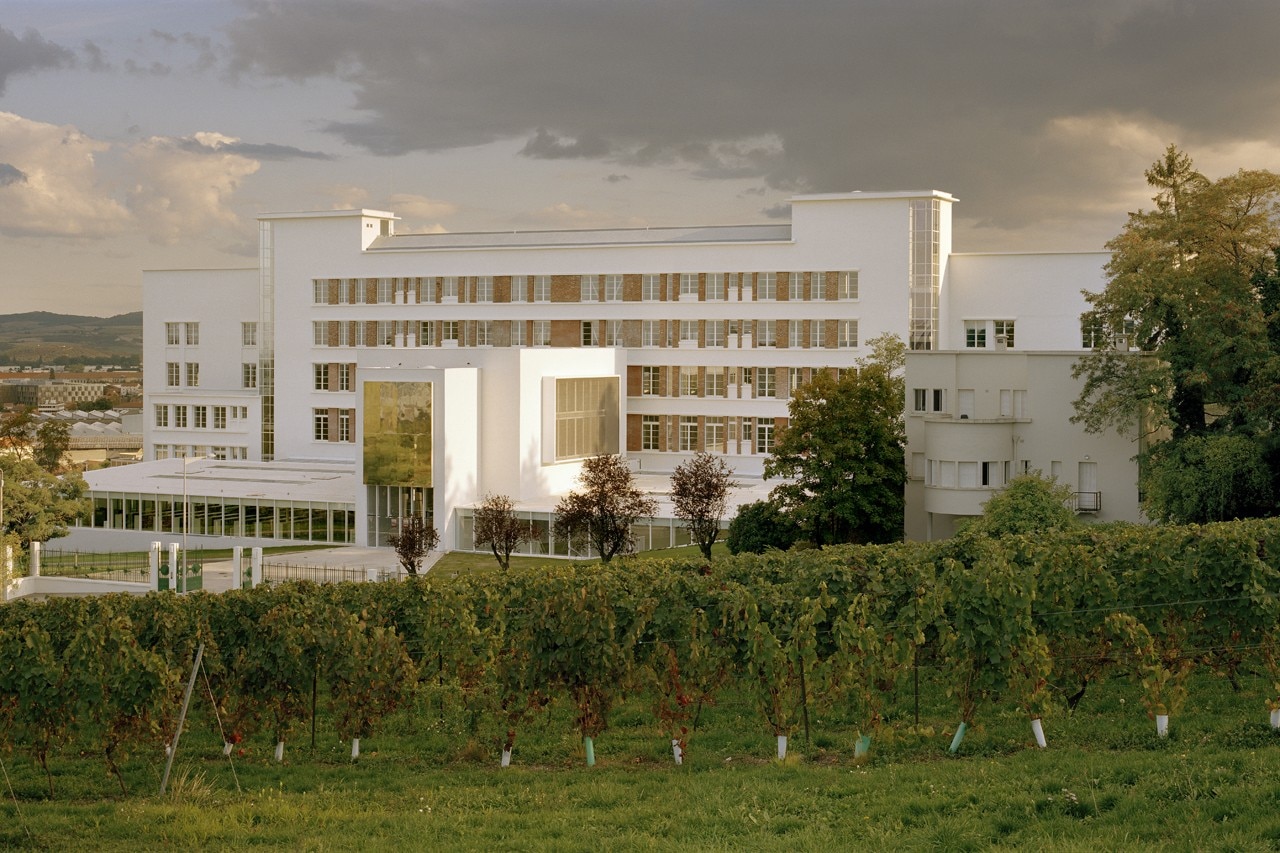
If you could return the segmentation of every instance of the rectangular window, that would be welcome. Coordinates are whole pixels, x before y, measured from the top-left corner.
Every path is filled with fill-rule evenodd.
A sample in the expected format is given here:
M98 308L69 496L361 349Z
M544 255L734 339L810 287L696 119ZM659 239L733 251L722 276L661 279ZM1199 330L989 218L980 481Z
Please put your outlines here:
M725 417L706 417L704 423L704 451L714 453L725 453L726 449L725 438Z
M460 339L460 321L452 320L441 321L441 336L442 342L451 342L458 343Z
M792 396L804 383L804 368L793 367L788 369L788 391Z
M227 448L224 446L213 446L210 450L211 457L215 460L225 460L227 457Z
M351 391L353 388L353 375L355 365L347 363L338 364L339 380L339 391Z
M366 346L366 323L359 321L352 322L353 336L353 346L362 347Z
M420 321L419 325L418 346L435 346L435 325L433 321Z
M551 342L550 320L535 320L532 324L532 342L533 346L549 346Z
M660 418L656 415L642 415L641 432L641 450L658 450L660 446Z
M706 301L723 301L725 298L725 275L722 273L709 273L706 277Z
M382 347L394 346L396 325L395 321L379 320L376 325L376 345Z
M812 320L810 323L810 348L821 348L825 347L825 321L821 320Z
M493 303L493 276L480 276L475 279L475 297L474 301L477 303Z
M708 367L705 371L704 386L704 395L710 397L724 397L726 394L726 377L725 368L721 367Z
M927 397L927 389L921 388L912 388L912 412L922 413L926 411Z
M192 407L193 417L193 429L208 429L208 407L202 405Z
M338 338L335 345L341 347L347 347L351 345L350 328L351 323L339 321L337 325Z
M945 411L945 389L932 389L931 412L941 412Z
M176 387L180 385L181 371L179 363L175 362L166 362L166 385L169 387Z
M788 328L788 346L791 348L799 348L803 346L804 321L789 321Z
M788 296L791 301L803 301L806 297L803 277L803 273L796 272L792 272L788 274Z
M594 303L599 301L599 285L598 276L594 275L582 275L580 278L580 302L587 303Z
M774 445L774 433L775 423L773 418L758 418L756 424L756 453L771 453Z
M212 406L213 416L213 429L227 429L227 406Z
M858 320L840 320L837 325L838 333L838 346L841 348L854 348L858 346Z
M698 421L697 417L691 416L681 416L679 422L679 446L681 451L696 451L698 440Z
M756 276L756 289L755 294L757 300L771 300L776 299L776 292L777 274L772 272L766 273L758 273Z
M326 363L313 363L313 390L322 391L327 391L329 388L329 365Z
M376 286L376 298L378 304L390 304L394 302L394 284L392 278L378 278Z
M155 426L161 428L168 427L169 423L169 407L166 405L160 405L158 404L154 406Z
M661 368L656 366L641 366L641 396L657 396L660 392L660 372Z
M599 342L598 338L597 323L594 321L581 321L580 335L581 345L585 347L590 346L598 346Z
M169 458L169 445L163 444L156 444L154 447L154 460L161 460Z
M199 363L191 362L186 362L185 367L186 386L191 387L199 387Z
M526 331L526 323L522 320L511 321L510 336L510 346L527 346Z
M660 321L652 320L646 320L642 322L642 346L647 347L655 347L660 345L660 336L661 330Z
M328 322L324 321L313 321L313 346L328 346Z
M180 324L176 322L165 322L166 345L172 346L176 346L180 344Z
M604 329L605 333L604 346L618 347L623 345L622 340L622 320L607 320Z
M347 409L339 410L338 425L338 441L349 442L353 440L352 431L352 410Z
M619 412L618 408L619 377L560 378L555 380L555 459L579 458L604 453L617 453L619 449Z
M705 347L723 347L725 343L724 321L716 320L708 320L705 324Z
M957 486L961 488L975 488L978 484L978 462L962 461L958 463L957 480Z
M188 427L188 407L184 405L177 405L173 407L174 419L174 427L184 429Z
M756 382L755 383L756 397L761 398L769 398L776 397L776 371L771 367L766 368L760 368L755 371Z
M756 320L756 346L761 347L771 347L776 346L776 320Z
M1012 320L996 320L993 324L997 346L1003 345L1005 347L1011 349L1015 347L1015 339L1014 334L1015 322Z
M661 276L657 274L646 274L642 276L642 301L659 301L661 297Z
M329 441L329 409L313 409L313 439L317 441Z
M1082 341L1081 346L1086 349L1092 349L1104 346L1108 342L1104 324L1095 312L1086 312L1081 317L1081 331Z
M698 274L690 273L680 273L680 295L681 299L696 300L699 294Z
M986 321L965 321L965 344L966 348L986 348Z
M258 326L257 322L241 322L242 332L242 346L247 347L252 347L257 346L257 330Z
M619 302L623 301L623 276L618 274L604 275L604 290L606 302Z
M534 276L533 285L533 301L536 303L546 303L551 301L551 277L546 275Z
M691 366L682 366L680 369L679 380L680 388L679 392L680 396L694 397L698 396L699 389L698 376L698 368Z
M679 332L681 345L694 346L696 347L698 343L698 321L694 320L681 320Z
M185 344L189 346L194 346L199 344L199 322L188 322L184 324Z
M350 304L352 300L351 295L352 288L350 279L340 279L338 285L338 302L341 304Z
M837 298L843 300L855 300L859 298L859 288L858 271L843 271L837 274Z
M459 288L457 276L445 276L440 279L441 295L442 301L447 302L457 302Z
M522 303L527 301L527 280L526 276L518 276L511 276L510 287L510 302L517 303Z
M319 305L328 303L328 284L327 280L318 279L313 281L313 304Z
M492 321L477 321L475 324L475 339L473 343L476 346L492 346Z

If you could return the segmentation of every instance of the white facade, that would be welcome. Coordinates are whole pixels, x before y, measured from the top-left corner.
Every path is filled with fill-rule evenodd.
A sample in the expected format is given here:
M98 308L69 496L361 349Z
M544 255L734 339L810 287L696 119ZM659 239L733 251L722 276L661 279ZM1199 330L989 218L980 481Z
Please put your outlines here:
M251 460L354 464L359 482L350 495L356 544L380 544L405 513L429 514L447 547L470 547L465 509L489 493L509 495L530 513L547 511L572 484L589 444L611 441L646 482L657 482L698 449L722 453L746 485L743 500L757 499L769 486L759 480L776 430L785 427L790 389L821 370L847 368L869 353L865 342L886 332L908 340L908 536L918 538L949 533L953 516L971 514L988 492L947 490L916 477L915 462L1009 462L1013 471L1024 460L1078 464L1103 449L1082 439L1075 457L1031 447L1068 447L1071 362L1083 351L1078 317L1086 306L1080 291L1101 288L1104 254L963 255L951 253L951 195L923 191L799 196L792 200L791 224L468 234L396 234L394 213L364 210L263 215L259 269L149 272L144 279L147 459L198 455ZM398 384L430 420L399 444L419 448L417 484L368 482L369 401L380 383ZM1107 510L1136 518L1136 495L1106 480ZM618 395L576 414L563 395L608 387ZM1032 418L1000 415L1001 391L1018 391ZM1128 450L1108 464L1108 475L1136 480ZM915 388L928 388L928 413L912 411ZM564 439L573 429L588 430L587 445ZM965 419L956 408L962 399L975 410ZM665 531L654 542L679 540Z

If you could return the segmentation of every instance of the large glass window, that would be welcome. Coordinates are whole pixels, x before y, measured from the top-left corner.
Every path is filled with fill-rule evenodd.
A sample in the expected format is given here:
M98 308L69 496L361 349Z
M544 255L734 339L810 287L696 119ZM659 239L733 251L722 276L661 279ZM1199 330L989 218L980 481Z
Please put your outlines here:
M180 363L175 362L166 362L166 385L169 387L176 387L180 385L181 373Z
M546 275L534 276L533 287L534 302L543 303L551 302L551 277Z
M546 320L534 320L532 323L532 342L533 346L549 346L551 342L551 336L550 321Z
M696 299L699 294L698 274L694 273L680 273L680 295L682 299Z
M527 301L527 278L524 276L512 276L510 282L510 302L517 303L522 303Z
M661 368L657 366L641 366L641 392L642 396L656 396L660 394L660 372Z
M329 389L329 365L326 363L313 363L313 390L326 391Z
M660 345L661 331L660 321L652 320L642 321L642 346L647 347L656 347Z
M186 345L191 346L199 345L199 322L188 322L184 324L185 340Z
M619 302L623 301L623 276L618 274L604 275L605 302Z
M166 345L172 346L176 346L180 344L180 323L174 322L165 322Z
M313 439L317 441L329 441L329 409L313 409Z
M242 346L249 347L253 347L257 346L257 332L258 324L255 322L241 322L242 332Z
M758 418L756 425L756 453L771 453L774 445L774 435L775 423L773 418Z
M586 457L604 453L618 453L619 377L560 378L556 380L555 456L557 460Z
M644 274L642 277L642 301L659 301L661 298L661 276L657 274Z
M705 371L705 385L704 392L707 397L724 397L726 394L726 370L722 367L708 367Z
M706 301L723 301L725 298L725 275L722 273L709 273L706 277Z
M680 369L680 396L697 397L699 391L698 384L698 368L694 366L682 366Z
M706 417L704 423L704 450L713 453L726 453L725 417Z
M681 416L679 423L679 442L681 451L696 451L698 442L698 421L697 417L691 416Z
M756 276L756 300L771 300L776 298L777 274L773 272L759 273Z
M199 377L200 367L199 363L191 362L185 363L186 385L189 387L199 387Z
M838 336L838 346L842 348L853 348L858 346L858 320L841 320L837 322Z
M154 408L155 426L161 428L169 426L169 405L157 404Z
M593 303L599 301L599 280L597 275L582 275L580 278L580 302L589 303Z
M986 321L965 321L965 344L966 348L985 348L987 344L987 336Z
M641 426L641 449L655 451L660 449L660 417L656 415L643 415Z
M776 373L774 368L760 368L755 371L755 383L756 397L767 398L771 398L776 396Z
M478 276L475 281L475 303L489 303L493 302L493 276Z
M705 343L705 347L721 347L725 345L725 325L724 321L718 320L707 320L704 325Z
M843 271L838 273L837 282L837 298L843 300L855 300L859 298L859 284L858 271Z
M759 347L771 347L776 346L776 320L758 320L756 323L756 345Z
M993 324L993 329L997 344L1003 343L1004 346L1011 349L1015 347L1015 321L1011 320L995 320Z

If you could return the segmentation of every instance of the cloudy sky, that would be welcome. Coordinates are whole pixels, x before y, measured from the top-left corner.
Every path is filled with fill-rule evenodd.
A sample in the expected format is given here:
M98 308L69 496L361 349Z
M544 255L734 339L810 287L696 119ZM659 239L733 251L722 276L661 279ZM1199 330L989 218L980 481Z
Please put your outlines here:
M1141 173L1171 141L1191 152L1201 170L1215 177L1242 167L1280 170L1280 4L1272 0L231 0L0 0L0 313L36 310L108 315L140 308L140 269L252 265L259 212L363 206L398 212L402 230L468 230L762 222L788 215L786 200L794 192L937 188L958 195L956 249L962 251L1097 250L1123 224L1125 213L1149 203Z

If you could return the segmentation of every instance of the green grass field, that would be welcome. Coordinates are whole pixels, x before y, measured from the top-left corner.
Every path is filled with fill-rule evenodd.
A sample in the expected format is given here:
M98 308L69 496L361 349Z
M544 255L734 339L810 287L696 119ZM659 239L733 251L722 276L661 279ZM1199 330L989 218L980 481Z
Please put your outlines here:
M313 752L309 725L290 738L282 765L274 762L272 738L262 733L245 740L230 761L223 756L206 700L197 695L167 796L156 796L165 758L160 751L132 756L124 771L131 795L124 798L89 745L71 745L52 760L57 799L48 800L43 775L22 752L3 756L8 781L0 811L0 845L60 849L90 845L100 850L278 848L316 850L479 849L586 850L605 849L905 849L980 850L994 846L1061 850L1140 849L1273 849L1280 841L1280 736L1268 726L1263 679L1247 676L1237 694L1220 678L1195 678L1185 712L1173 718L1169 739L1159 739L1141 707L1137 686L1122 680L1091 689L1073 716L1061 711L1045 718L1049 750L1035 749L1027 720L1017 711L985 707L956 757L946 751L955 722L954 707L925 671L917 729L914 692L904 688L865 762L852 759L855 730L838 708L812 708L809 740L797 731L786 763L774 760L774 740L750 706L732 693L704 711L679 768L647 708L634 700L615 709L609 729L596 742L597 767L587 768L568 708L556 706L519 731L513 767L498 769L500 730L478 723L426 686L412 711L396 715L381 734L365 740L356 763L321 713Z

